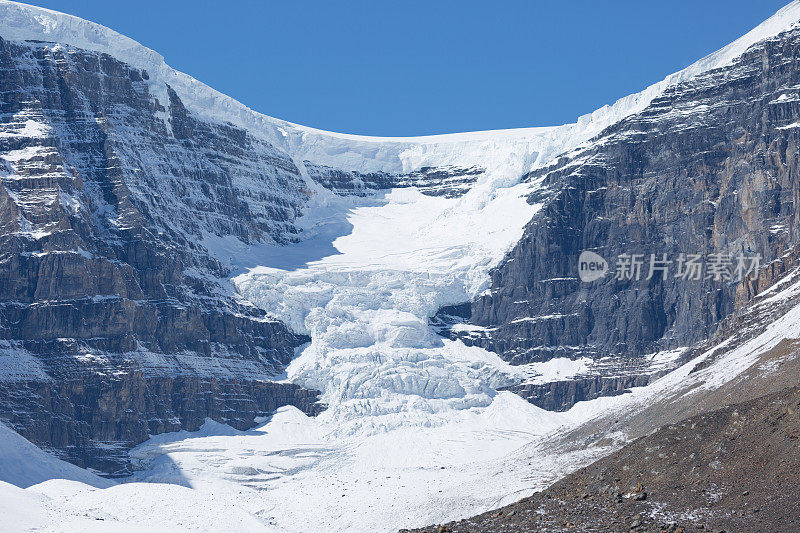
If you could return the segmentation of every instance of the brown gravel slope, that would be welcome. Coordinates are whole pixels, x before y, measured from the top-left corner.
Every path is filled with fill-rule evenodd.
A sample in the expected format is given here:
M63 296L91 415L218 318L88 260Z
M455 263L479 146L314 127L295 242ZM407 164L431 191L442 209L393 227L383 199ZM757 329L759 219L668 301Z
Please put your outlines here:
M596 532L619 531L661 532L800 533L800 386L795 386L757 399L686 419L679 423L666 426L629 444L615 453L571 474L544 491L503 508L457 522L425 528L425 532Z

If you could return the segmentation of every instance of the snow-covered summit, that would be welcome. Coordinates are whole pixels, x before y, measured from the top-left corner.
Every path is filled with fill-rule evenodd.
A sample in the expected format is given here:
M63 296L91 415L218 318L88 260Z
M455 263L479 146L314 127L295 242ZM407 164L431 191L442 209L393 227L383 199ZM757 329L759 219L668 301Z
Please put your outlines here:
M479 160L491 170L492 162L499 162L512 155L522 162L521 171L544 164L557 155L578 145L625 117L642 110L668 87L709 70L727 65L753 44L791 28L800 20L800 1L793 1L770 18L733 43L638 93L630 95L577 119L575 123L559 126L487 131L415 137L372 137L329 132L294 124L259 113L195 79L168 66L161 55L129 38L101 25L73 16L46 9L5 0L0 1L0 37L11 40L40 40L108 54L137 68L146 70L150 76L154 94L165 94L163 83L171 86L190 110L208 120L226 122L245 128L253 135L268 140L300 161L306 160L349 170L367 171L407 172L432 163L471 166Z

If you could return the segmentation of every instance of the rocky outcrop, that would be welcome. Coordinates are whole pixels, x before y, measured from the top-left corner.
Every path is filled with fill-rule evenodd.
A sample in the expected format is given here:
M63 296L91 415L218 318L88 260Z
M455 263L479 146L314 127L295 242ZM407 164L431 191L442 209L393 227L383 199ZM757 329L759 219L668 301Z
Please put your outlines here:
M423 167L418 170L403 174L394 174L386 172L375 172L367 173L343 170L321 165L316 165L309 161L304 161L304 165L311 178L336 194L343 196L366 196L382 190L415 187L423 194L431 196L441 196L452 198L463 196L486 170L476 167L464 168L451 165L436 167Z
M228 238L244 242L286 242L295 238L295 221L306 199L305 182L290 157L231 125L206 123L190 114L172 89L157 93L147 74L105 55L49 43L0 41L0 384L0 418L26 438L72 462L108 473L123 473L127 467L126 450L158 432L197 428L207 416L243 429L281 405L294 405L311 414L319 411L315 392L273 382L307 338L294 333L237 295L226 281L231 268L208 250Z
M646 386L654 376L643 374L632 374L630 375L616 375L608 376L598 375L578 376L571 379L534 384L528 383L522 383L500 389L508 390L517 394L537 406L550 411L566 411L577 402L590 400L604 396L615 396L629 392L632 387Z

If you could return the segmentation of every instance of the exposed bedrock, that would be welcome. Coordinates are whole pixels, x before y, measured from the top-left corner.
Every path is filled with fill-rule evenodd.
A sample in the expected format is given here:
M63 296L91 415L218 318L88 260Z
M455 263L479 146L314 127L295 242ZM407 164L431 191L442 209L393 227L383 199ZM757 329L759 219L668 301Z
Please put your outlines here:
M126 451L152 434L199 427L207 416L244 430L282 405L293 405L312 415L319 411L316 392L276 382L298 347L307 341L235 294L227 279L230 267L210 254L204 242L233 237L242 242L289 242L296 233L294 222L306 197L305 182L290 157L233 126L204 123L190 115L172 89L155 95L147 73L130 67L106 55L47 43L13 43L0 39L0 418L26 438L72 462L108 473L124 473L128 467Z

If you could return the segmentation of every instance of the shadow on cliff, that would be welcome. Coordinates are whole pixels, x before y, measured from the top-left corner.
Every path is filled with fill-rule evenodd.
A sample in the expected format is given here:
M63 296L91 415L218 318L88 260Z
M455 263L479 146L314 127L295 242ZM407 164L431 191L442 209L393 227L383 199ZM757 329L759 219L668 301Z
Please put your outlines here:
M351 219L358 209L363 208L378 207L386 204L389 191L381 190L370 196L354 198L335 198L330 205L314 207L299 221L305 222L303 229L297 234L298 242L280 245L272 244L247 244L232 236L220 237L209 234L205 235L201 244L224 264L232 269L231 277L244 273L255 267L265 267L289 271L301 269L316 261L332 256L341 255L334 243L338 239L352 234L354 229Z

